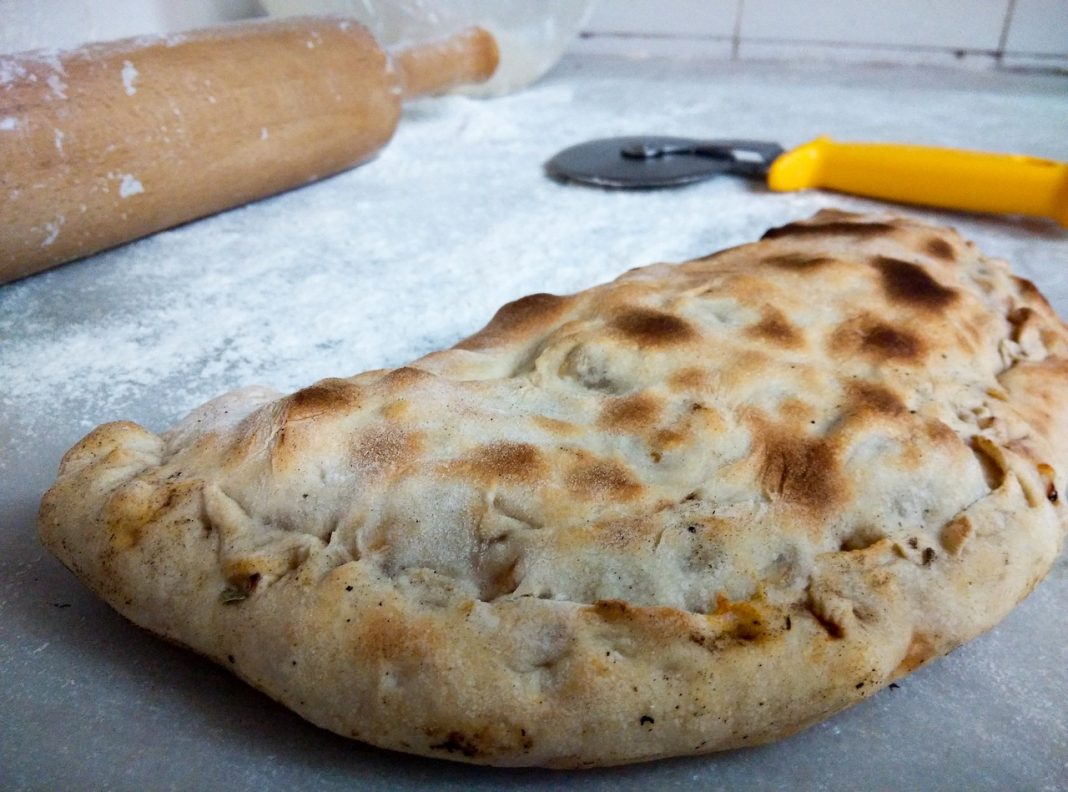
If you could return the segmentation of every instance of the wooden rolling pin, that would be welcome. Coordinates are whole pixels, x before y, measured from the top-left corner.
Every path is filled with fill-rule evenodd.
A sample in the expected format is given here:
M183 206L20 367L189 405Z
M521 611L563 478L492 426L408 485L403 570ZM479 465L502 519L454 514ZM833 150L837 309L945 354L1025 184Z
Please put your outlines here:
M402 99L441 92L453 85L489 79L499 57L493 36L479 29L387 55L355 21L321 17L245 23L166 37L141 38L87 46L55 56L40 52L0 58L0 284L205 215L328 176L369 159L393 136Z

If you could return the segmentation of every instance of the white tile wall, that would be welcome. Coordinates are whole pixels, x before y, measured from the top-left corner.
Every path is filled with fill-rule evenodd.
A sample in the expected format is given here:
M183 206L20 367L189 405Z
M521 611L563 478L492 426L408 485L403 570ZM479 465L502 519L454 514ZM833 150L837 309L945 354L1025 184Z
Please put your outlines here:
M723 41L730 37L729 56L740 59L806 59L916 64L923 63L974 68L1019 67L1068 72L1068 0L745 0L603 0L587 27L586 37L574 46L579 52L614 52L627 55L647 54L654 49L678 56L722 57L728 50ZM668 41L673 38L686 46L673 50ZM658 38L655 48L645 45Z
M996 50L1010 0L857 0L835 3L800 0L745 0L740 29L741 39L884 45Z
M735 48L731 38L696 38L665 35L635 36L614 33L610 36L602 35L585 36L572 43L569 51L590 55L620 55L633 59L660 58L729 60L735 56ZM628 37L621 40L620 35Z
M261 13L257 0L121 0L0 0L0 52L14 52L40 48L70 48L90 41L109 40L138 35L178 31L251 16Z
M601 0L582 37L574 46L575 51L643 56L761 59L813 59L994 67L998 65L1068 71L1068 0ZM173 31L262 13L258 0L0 0L0 53L40 47L68 47L90 40L111 39L135 34ZM427 3L456 0L421 0Z
M1016 0L1012 13L1005 48L1006 52L1053 55L1063 55L1068 53L1068 0Z
M644 2L632 0L600 0L587 26L590 30L604 33L648 35L666 35L692 37L732 37L735 32L736 21L742 0L672 0L668 2Z

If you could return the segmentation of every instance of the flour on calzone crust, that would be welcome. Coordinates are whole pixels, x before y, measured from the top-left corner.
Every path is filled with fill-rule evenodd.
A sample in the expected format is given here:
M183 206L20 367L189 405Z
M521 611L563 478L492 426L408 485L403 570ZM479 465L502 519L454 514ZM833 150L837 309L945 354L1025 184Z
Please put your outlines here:
M464 761L505 765L593 766L754 745L790 734L855 702L994 625L1043 577L1066 532L1061 493L1068 468L1068 334L1034 286L951 231L902 219L823 212L812 219L770 230L761 241L674 266L657 263L573 296L532 295L508 304L474 337L398 369L318 382L289 396L250 388L211 401L161 437L129 422L101 425L69 452L41 507L39 528L45 545L113 607L137 624L206 655L322 727L384 747Z

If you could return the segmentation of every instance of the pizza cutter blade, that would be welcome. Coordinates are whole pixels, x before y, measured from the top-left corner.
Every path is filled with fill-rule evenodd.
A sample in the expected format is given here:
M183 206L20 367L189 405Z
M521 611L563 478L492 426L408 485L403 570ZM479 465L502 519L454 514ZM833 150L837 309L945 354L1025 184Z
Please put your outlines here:
M546 163L546 170L553 178L609 188L633 189L677 186L703 180L719 174L729 174L763 178L772 161L784 151L778 144L740 140L722 140L704 141L687 138L660 136L633 136L589 141L563 150Z
M548 175L560 181L623 189L656 188L690 184L722 173L766 180L773 192L819 188L889 201L967 211L1026 215L1049 218L1068 227L1068 163L1016 154L993 153L890 143L838 142L823 136L787 152L776 143L748 140L711 140L647 135L594 140L566 148L544 164Z

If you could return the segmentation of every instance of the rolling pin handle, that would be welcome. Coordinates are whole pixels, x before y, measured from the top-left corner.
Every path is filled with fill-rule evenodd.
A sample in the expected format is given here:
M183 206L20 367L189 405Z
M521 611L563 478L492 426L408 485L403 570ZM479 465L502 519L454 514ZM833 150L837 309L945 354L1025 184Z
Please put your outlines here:
M484 82L495 73L500 58L498 46L492 34L482 28L472 27L452 36L434 41L424 42L391 52L392 63L397 73L401 95L404 100L441 94L458 85Z

